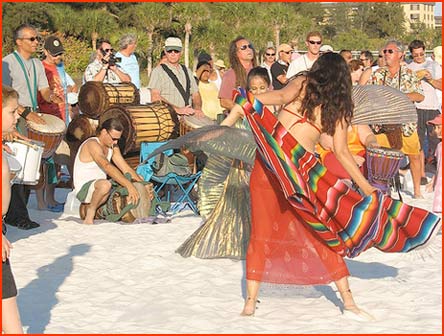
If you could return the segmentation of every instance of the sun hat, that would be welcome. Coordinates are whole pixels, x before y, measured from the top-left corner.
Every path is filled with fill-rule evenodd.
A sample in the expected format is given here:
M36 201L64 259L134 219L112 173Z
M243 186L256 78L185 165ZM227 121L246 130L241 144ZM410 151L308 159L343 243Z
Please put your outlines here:
M164 46L166 51L175 50L181 51L182 49L182 43L180 39L176 37L169 37L165 40L165 44Z

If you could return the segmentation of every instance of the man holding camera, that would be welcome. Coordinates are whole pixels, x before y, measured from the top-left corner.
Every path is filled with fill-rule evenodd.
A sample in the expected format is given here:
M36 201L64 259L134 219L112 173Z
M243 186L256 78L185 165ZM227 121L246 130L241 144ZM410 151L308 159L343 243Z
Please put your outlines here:
M91 81L100 81L106 83L113 83L130 82L132 78L126 73L118 66L115 64L121 61L119 58L115 57L114 50L108 40L99 40L97 43L96 57L93 62L89 64L85 71L84 78L84 82Z

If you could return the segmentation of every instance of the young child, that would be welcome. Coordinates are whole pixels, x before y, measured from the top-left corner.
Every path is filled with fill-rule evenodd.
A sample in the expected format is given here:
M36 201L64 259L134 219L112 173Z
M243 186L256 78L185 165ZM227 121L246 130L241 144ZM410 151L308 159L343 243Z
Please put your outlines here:
M442 141L437 146L435 151L435 155L437 162L437 170L435 175L434 175L429 187L429 190L434 188L434 195L432 211L436 213L442 213ZM434 134L440 139L442 139L442 113L433 119L427 122L432 125L433 125L434 129Z
M23 332L16 300L17 292L14 278L12 274L9 259L12 246L5 236L6 231L6 227L2 219L2 331L6 334L14 333L15 334L22 334ZM2 134L13 130L19 117L17 112L18 106L18 93L10 87L3 85L2 88ZM7 212L9 205L11 192L10 183L10 172L5 153L3 153L2 158L2 218Z

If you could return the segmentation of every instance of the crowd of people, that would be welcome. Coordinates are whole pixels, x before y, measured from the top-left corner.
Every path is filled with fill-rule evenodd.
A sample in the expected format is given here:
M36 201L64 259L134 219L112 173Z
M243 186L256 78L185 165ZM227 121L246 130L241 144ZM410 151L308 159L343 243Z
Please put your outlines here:
M404 43L394 40L387 41L379 51L376 61L372 52L364 50L355 58L351 50L334 51L331 46L323 45L323 37L318 31L311 31L305 37L306 54L301 55L287 42L277 46L268 45L260 58L252 41L242 36L235 38L228 47L229 70L221 59L214 61L209 54L201 53L194 72L181 63L183 45L179 37L169 37L164 41L163 57L151 74L146 90L150 102L162 101L172 107L179 118L191 116L252 131L259 148L252 171L238 160L228 161L229 171L226 182L243 191L249 184L250 192L233 202L233 194L226 189L202 226L177 251L185 256L247 258L247 297L242 315L254 315L261 281L302 284L313 284L335 282L344 304L344 311L359 320L369 320L373 317L355 304L347 279L349 273L342 257L355 255L374 245L387 252L391 249L374 244L358 251L343 237L337 239L341 250L332 248L329 241L320 239L308 223L325 224L330 220L344 221L335 214L328 220L323 212L332 212L326 194L333 191L345 195L354 182L360 192L350 191L351 204L389 204L365 178L365 148L378 147L396 148L406 155L413 180L413 198L422 198L420 184L428 184L427 190L435 190L437 200L441 195L440 170L430 182L426 177L426 166L436 158L441 166L440 127L441 123L441 47L435 48L431 58L426 58L426 44L416 39L408 45L412 60L407 59ZM64 68L63 57L65 50L59 37L50 36L44 41L44 61L34 57L40 40L37 28L25 23L14 31L15 51L3 58L2 141L27 140L26 121L45 124L39 113L52 114L67 124L80 113L76 96L79 89ZM108 199L111 187L108 177L127 188L129 202L136 203L141 196L124 174L139 182L143 179L126 162L117 144L124 130L118 119L112 118L99 125L96 136L85 141L77 151L71 170L74 192L80 201L87 204L84 224L93 224L96 211ZM10 184L9 167L4 155L2 168L3 264L3 331L18 333L21 329L15 298L17 292L9 265L11 245L5 235L6 224L23 229L33 229L40 225L30 219L27 207L30 188L22 184ZM352 85L388 85L404 93L417 108L417 123L396 125L390 134L377 132L377 125L351 125L353 116ZM134 53L137 46L137 37L127 33L119 40L119 50L116 54L109 40L98 40L96 53L83 74L83 82L94 81L113 84L131 81L142 92L139 64ZM61 164L53 156L43 159L45 181L36 191L39 210L63 212L63 204L56 201L53 194ZM307 160L313 166L303 167L294 162L287 167L299 176L293 195L286 192L284 173L279 173L273 153L282 151L287 142L294 146L297 160ZM426 211L401 204L412 217L399 224L416 228L421 235L421 244L435 232L440 219ZM379 213L372 213L367 207L363 211L377 218L374 223L367 223L341 202L339 207L352 218L331 232L339 237L350 223L361 227L382 230L391 224ZM228 252L220 242L211 241L222 227L239 236L237 248ZM272 132L263 138L261 134L272 125L287 137L273 144L263 142L278 135ZM242 214L234 219L222 213L228 206ZM197 249L201 244L223 247L210 253ZM295 257L291 264L282 266L286 254ZM397 247L398 252L408 252L416 246ZM209 157L207 163L217 165L218 161ZM11 153L7 145L3 144L3 153ZM325 183L317 190L318 181ZM320 179L311 180L317 173ZM417 238L417 233L406 238Z

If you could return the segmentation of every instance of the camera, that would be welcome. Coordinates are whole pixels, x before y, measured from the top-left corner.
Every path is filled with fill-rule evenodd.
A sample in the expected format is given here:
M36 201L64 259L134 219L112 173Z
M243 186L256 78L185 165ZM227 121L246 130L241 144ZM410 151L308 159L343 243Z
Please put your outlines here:
M109 66L113 66L117 64L115 63L119 63L123 60L122 59L121 57L117 57L116 58L115 53L112 52L110 55L109 60L102 59L102 63L105 64L109 64ZM107 53L102 48L101 51L104 57Z

